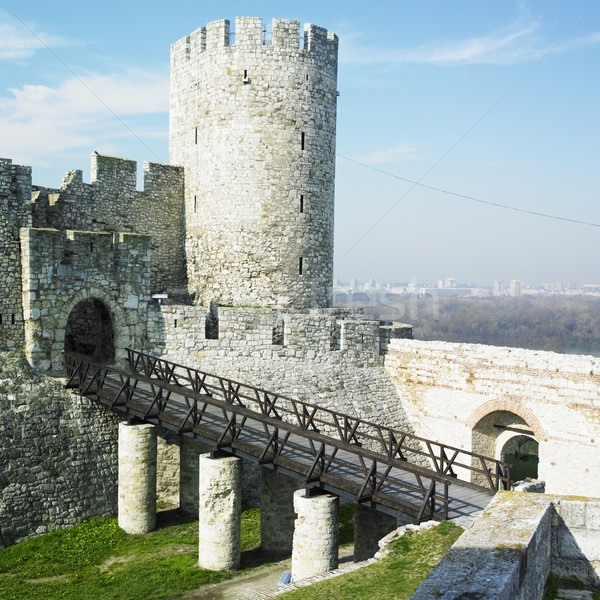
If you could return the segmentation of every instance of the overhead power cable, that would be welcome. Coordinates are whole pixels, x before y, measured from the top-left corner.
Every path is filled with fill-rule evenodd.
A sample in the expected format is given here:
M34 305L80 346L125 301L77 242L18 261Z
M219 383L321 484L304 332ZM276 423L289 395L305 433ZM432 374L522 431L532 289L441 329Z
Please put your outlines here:
M346 156L336 153L338 157L380 173L408 183L434 191L464 199L496 207L546 218L595 227L600 227L600 224L542 212L529 210L482 199L448 190L435 186L430 185L404 177L398 175L361 162Z
M540 64L558 45L585 17L584 14L547 50L544 54L501 95L483 115L478 118L475 122L423 175L418 181L412 181L412 187L407 191L355 242L345 254L340 258L344 259L404 200L418 186L422 185L422 183L440 163L446 159L448 155L456 149L473 130L477 128L482 121L487 118L492 111Z

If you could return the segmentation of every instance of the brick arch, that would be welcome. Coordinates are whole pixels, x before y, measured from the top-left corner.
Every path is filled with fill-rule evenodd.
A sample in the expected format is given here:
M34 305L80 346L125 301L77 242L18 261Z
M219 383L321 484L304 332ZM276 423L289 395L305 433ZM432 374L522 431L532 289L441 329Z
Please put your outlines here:
M479 406L476 410L471 413L466 422L467 425L471 430L474 429L481 419L493 412L500 411L505 411L515 414L520 417L526 422L533 432L537 442L547 439L547 433L533 412L522 404L513 400L501 399L495 399L487 402Z

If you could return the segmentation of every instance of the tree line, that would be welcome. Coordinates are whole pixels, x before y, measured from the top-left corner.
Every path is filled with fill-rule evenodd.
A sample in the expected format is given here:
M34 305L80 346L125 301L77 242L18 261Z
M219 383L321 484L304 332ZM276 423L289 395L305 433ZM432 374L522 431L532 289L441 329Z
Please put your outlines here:
M363 304L371 304L367 310L375 319L400 321L414 325L414 339L470 343L476 343L562 352L575 351L600 355L600 298L588 296L523 297L491 297L477 298L467 297L403 296L392 294L381 294L376 297L362 298ZM337 305L356 305L361 303L360 294L335 299Z

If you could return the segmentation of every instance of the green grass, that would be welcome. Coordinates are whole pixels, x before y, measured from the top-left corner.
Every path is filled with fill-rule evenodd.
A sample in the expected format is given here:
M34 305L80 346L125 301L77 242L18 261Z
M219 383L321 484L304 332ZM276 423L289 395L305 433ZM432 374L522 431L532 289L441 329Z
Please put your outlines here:
M229 573L204 570L197 567L198 521L182 521L167 513L159 513L158 530L145 535L129 535L118 527L116 518L96 520L26 541L0 551L0 599L5 600L89 600L128 600L149 599L156 600L170 598L207 583L217 582L231 577ZM250 508L242 512L241 552L249 552L260 543L260 509Z
M418 533L411 532L392 543L393 554L369 566L350 573L281 595L281 600L329 600L333 597L337 600L401 600L408 599L464 530L449 522L443 522L438 527Z
M524 480L528 477L533 479L537 479L538 473L539 456L531 454L527 455L529 457L527 461L522 461L521 458L515 458L514 455L509 453L505 456L504 460L512 465L511 472L511 481L515 482Z

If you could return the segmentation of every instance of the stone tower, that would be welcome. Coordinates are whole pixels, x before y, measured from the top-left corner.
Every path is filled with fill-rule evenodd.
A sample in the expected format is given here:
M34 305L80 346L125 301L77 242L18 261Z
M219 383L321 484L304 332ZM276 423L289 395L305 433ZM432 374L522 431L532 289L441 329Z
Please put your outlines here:
M203 303L261 306L289 306L300 309L328 307L332 291L336 107L337 97L337 36L321 28L307 23L301 45L299 22L274 18L271 34L264 31L261 18L237 17L234 36L227 20L213 22L175 43L171 49L170 130L170 163L185 166L186 241L189 287Z

